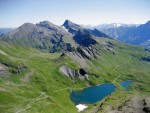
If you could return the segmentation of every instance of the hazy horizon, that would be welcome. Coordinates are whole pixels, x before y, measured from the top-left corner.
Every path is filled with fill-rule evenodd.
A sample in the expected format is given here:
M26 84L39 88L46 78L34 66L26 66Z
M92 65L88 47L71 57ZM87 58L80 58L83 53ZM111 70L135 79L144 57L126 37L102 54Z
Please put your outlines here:
M64 1L56 0L44 0L40 1L36 0L27 0L23 1L19 0L1 0L0 3L0 19L1 17L0 24L0 28L15 28L20 26L24 23L25 23L29 22L34 24L43 21L47 20L57 25L62 25L65 20L67 19L72 21L78 24L87 25L94 25L115 23L136 24L141 24L145 23L150 20L150 1L148 0L93 0L95 1L89 0L81 0L83 1L75 0L62 0Z

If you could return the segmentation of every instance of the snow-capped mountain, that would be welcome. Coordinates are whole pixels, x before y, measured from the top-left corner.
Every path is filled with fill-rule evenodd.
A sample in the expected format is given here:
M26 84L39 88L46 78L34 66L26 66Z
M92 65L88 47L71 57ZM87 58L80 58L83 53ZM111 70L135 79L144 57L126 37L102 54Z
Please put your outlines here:
M125 27L134 27L132 26L136 27L140 25L138 24L131 24L117 23L113 23L109 24L102 24L94 26L95 25L85 25L83 26L90 29L94 29L95 28L99 30L107 29L112 28Z

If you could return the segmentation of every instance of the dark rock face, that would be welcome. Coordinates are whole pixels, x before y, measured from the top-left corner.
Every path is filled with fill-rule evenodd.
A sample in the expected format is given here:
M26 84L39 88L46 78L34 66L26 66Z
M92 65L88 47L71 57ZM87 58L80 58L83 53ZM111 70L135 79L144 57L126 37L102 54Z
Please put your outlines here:
M148 62L150 62L150 56L148 57L142 57L141 60Z
M88 47L89 45L93 45L97 43L96 40L94 40L92 35L88 33L85 33L84 30L79 30L73 38L77 43L83 46Z
M86 76L84 75L87 74L85 70L81 69L80 68L79 72L82 76Z

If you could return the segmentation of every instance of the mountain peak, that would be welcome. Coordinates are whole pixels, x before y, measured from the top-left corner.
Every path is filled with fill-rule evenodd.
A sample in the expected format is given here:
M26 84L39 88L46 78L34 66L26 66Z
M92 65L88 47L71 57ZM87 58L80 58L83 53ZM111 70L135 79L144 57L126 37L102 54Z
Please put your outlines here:
M55 25L47 20L44 21L40 21L42 22L35 24L38 25Z
M35 24L38 26L46 28L52 31L52 32L56 32L54 33L59 32L60 33L61 31L61 35L62 34L66 33L65 30L64 31L61 27L54 24L46 20L47 21L42 21L42 22Z
M82 27L69 20L65 20L64 24L62 25L67 28L70 27Z
M35 24L29 23L25 23L18 28L18 29L23 30L29 30L33 29L37 27Z
M28 27L26 26L30 27L35 26L34 24L30 23L25 23L19 27L26 27L24 26Z
M59 27L54 24L46 20L41 22L36 24L38 26L49 28L56 27L54 28Z
M73 34L75 34L80 28L81 30L81 26L76 24L69 20L66 20L63 25L66 29L68 29L69 32Z
M67 21L66 19L63 25L65 25L76 24L71 21L67 19Z

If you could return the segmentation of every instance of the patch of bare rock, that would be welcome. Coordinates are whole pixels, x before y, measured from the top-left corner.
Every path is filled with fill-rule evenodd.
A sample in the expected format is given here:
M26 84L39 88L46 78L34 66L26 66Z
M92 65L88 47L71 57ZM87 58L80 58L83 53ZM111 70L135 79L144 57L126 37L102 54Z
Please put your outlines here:
M128 101L127 101L121 106L119 106L117 110L111 110L107 113L150 113L150 96L148 97L146 97L137 95L135 96Z

